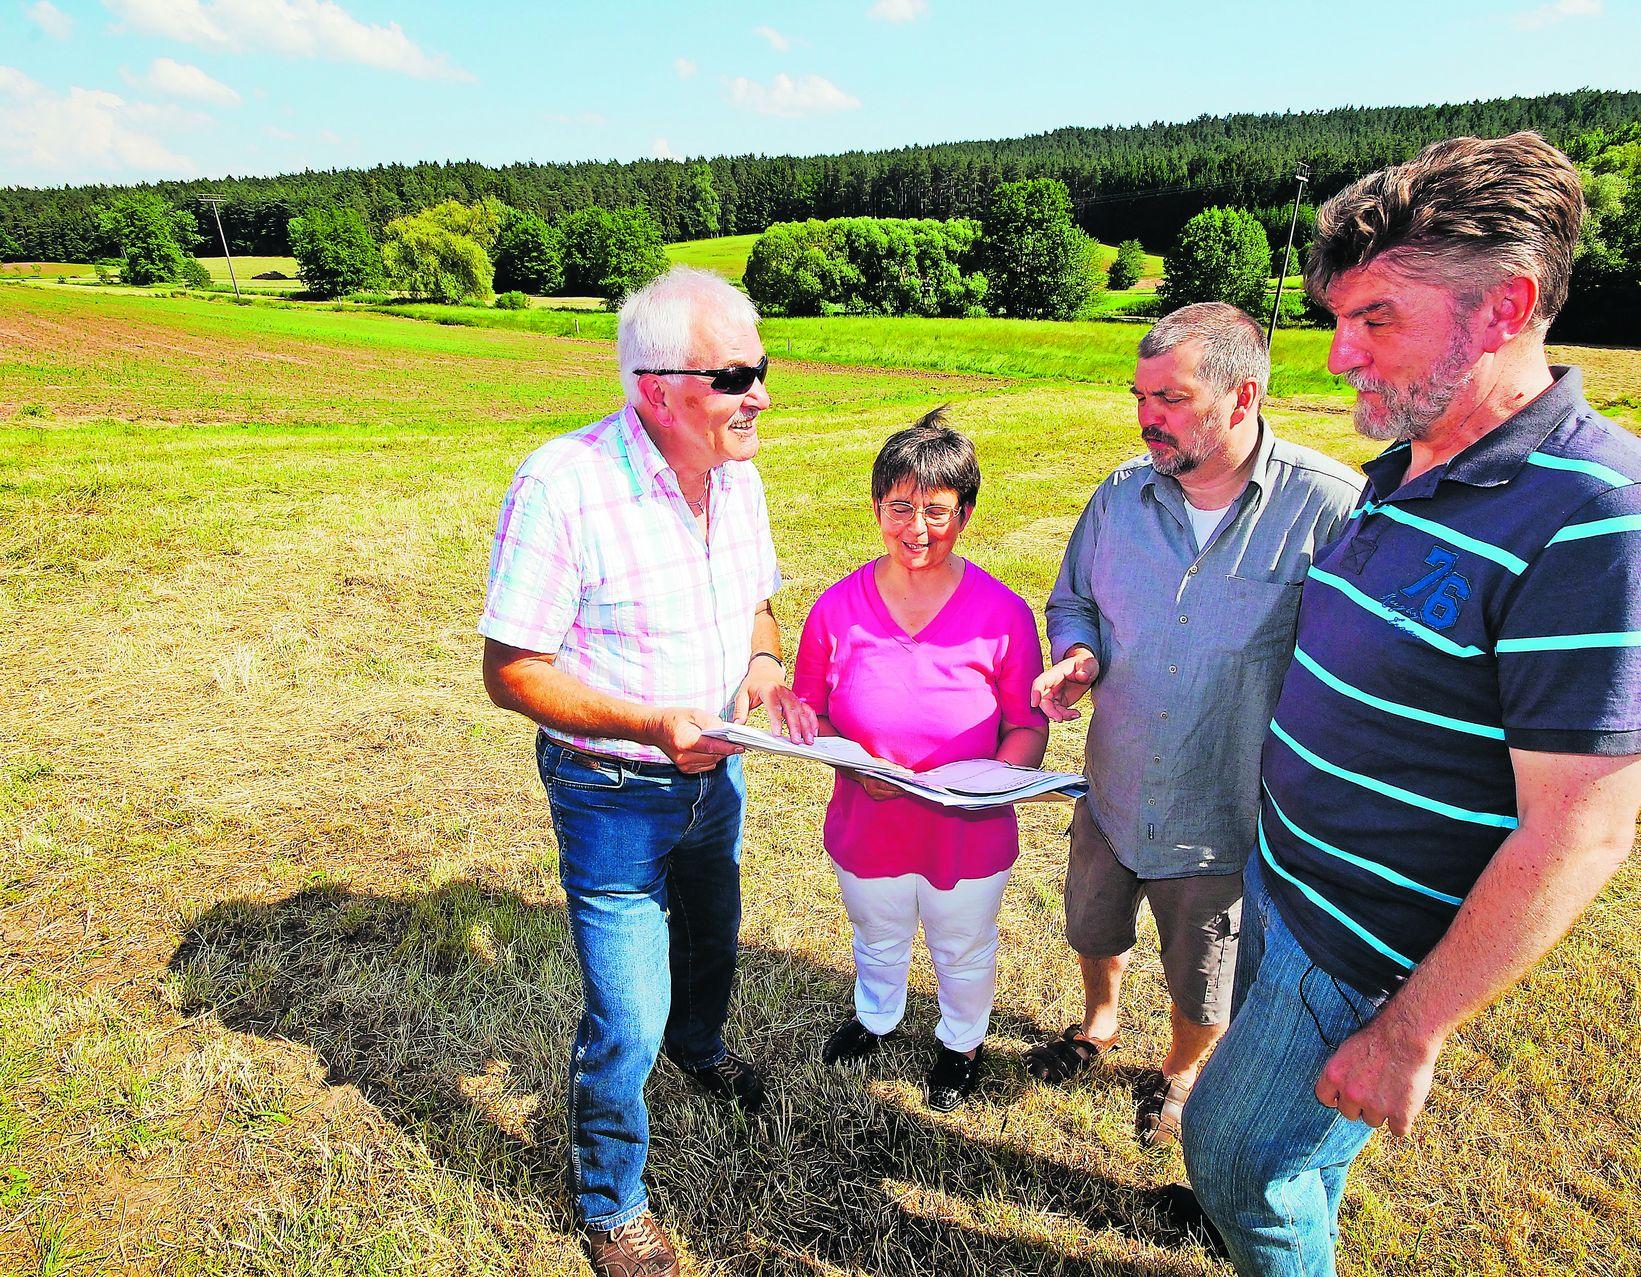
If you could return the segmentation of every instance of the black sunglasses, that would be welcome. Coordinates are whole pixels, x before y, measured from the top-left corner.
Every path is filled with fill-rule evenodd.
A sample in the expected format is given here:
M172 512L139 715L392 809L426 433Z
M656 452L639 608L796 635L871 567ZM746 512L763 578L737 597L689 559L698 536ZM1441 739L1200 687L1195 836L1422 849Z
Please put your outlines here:
M756 365L741 365L712 369L635 369L635 375L682 375L710 377L712 390L728 394L744 394L749 391L755 381L767 381L769 359L767 353Z

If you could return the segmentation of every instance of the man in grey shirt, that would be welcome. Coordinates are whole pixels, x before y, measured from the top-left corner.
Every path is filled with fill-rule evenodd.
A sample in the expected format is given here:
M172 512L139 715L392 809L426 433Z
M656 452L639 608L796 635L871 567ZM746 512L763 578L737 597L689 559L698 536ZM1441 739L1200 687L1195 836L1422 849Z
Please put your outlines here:
M1026 1055L1026 1068L1042 1081L1065 1082L1093 1065L1117 1043L1119 986L1133 946L1139 901L1146 897L1158 925L1164 974L1171 998L1172 1045L1161 1065L1139 1088L1136 1134L1150 1147L1177 1139L1179 1115L1199 1069L1225 1029L1240 921L1243 867L1255 840L1261 746L1293 647L1298 597L1314 552L1342 531L1360 495L1362 478L1330 457L1276 438L1259 414L1269 377L1269 353L1257 322L1233 306L1210 302L1181 308L1158 322L1140 343L1133 389L1147 455L1122 465L1098 487L1073 532L1046 613L1053 664L1034 685L1033 700L1056 722L1078 718L1077 702L1093 687L1085 763L1091 793L1074 808L1065 895L1068 941L1078 955L1085 991L1085 1019Z

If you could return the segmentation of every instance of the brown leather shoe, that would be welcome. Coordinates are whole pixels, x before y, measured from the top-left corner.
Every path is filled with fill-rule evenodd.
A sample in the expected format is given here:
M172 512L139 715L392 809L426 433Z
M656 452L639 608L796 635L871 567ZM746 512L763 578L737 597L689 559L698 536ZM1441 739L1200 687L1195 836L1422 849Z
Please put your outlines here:
M666 1235L650 1211L612 1230L583 1229L583 1244L596 1277L678 1277L681 1271L677 1257Z

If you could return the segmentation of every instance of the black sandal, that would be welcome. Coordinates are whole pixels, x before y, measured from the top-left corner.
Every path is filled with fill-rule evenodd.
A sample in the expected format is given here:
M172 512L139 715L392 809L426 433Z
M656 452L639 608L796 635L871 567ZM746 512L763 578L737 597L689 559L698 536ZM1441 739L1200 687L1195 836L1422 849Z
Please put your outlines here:
M1120 1035L1101 1041L1082 1037L1079 1025L1074 1024L1067 1027L1060 1037L1027 1050L1021 1059L1028 1074L1039 1081L1061 1086L1094 1067L1115 1049Z

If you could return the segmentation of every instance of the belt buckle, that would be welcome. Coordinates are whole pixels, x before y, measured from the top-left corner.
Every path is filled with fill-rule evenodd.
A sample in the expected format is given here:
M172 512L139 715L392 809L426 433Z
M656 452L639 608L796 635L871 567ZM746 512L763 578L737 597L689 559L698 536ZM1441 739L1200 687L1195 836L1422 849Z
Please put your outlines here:
M620 764L617 760L609 759L575 747L565 747L566 751L582 765L601 774L612 774L616 779L620 778Z

